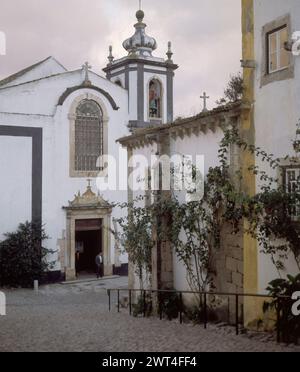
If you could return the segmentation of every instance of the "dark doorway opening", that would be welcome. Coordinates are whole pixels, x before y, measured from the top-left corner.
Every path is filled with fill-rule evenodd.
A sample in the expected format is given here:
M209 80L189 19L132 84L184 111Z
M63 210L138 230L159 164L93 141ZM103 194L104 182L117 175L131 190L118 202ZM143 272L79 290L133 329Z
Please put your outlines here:
M75 259L76 265L76 271L77 275L84 274L94 274L96 271L95 257L101 252L102 253L102 220L76 220L76 233L75 237L76 243L76 255Z

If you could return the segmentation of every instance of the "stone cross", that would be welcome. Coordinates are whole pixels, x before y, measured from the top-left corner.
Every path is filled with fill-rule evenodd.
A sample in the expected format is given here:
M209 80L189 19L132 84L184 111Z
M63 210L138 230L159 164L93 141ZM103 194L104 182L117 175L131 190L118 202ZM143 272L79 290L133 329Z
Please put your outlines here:
M142 8L142 0L139 0L139 10L143 9Z
M91 188L91 184L92 180L91 179L87 179L88 184L88 188Z
M207 96L206 92L204 92L202 97L201 95L200 98L203 99L203 108L202 112L206 112L208 111L207 106L207 100L211 97Z
M89 75L89 69L93 68L92 67L92 65L91 67L87 61L83 66L82 64L82 68L85 74L85 78L84 83L86 84L90 84Z

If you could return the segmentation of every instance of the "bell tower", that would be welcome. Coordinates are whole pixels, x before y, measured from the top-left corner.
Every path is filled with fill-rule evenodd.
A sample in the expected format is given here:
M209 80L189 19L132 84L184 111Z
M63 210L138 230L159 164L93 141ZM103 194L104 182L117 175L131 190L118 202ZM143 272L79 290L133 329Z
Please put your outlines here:
M171 42L168 43L167 59L155 57L151 54L157 49L157 43L155 39L147 35L145 30L147 26L144 22L145 13L139 9L136 14L137 22L134 26L135 30L134 35L123 42L123 47L127 51L128 55L120 59L115 60L112 54L112 46L109 47L108 65L102 70L106 73L107 79L121 86L129 92L129 112L130 116L129 127L131 130L173 122L173 86L174 72L178 67L172 60Z

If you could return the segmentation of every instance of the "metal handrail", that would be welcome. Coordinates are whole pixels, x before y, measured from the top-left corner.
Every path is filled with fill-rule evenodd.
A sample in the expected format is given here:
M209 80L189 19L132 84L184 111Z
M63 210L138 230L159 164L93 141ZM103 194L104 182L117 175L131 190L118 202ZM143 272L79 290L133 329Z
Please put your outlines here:
M291 300L290 296L276 296L260 294L242 293L220 292L216 292L208 291L210 292L200 291L189 291L185 290L181 291L175 290L165 290L143 289L136 289L121 288L117 289L108 289L107 292L109 299L109 311L111 311L111 292L117 292L117 297L118 301L117 306L118 312L120 312L120 292L129 292L129 314L132 315L132 293L137 292L141 293L143 300L143 316L146 317L146 294L149 293L153 294L154 293L166 293L179 294L180 304L179 316L180 324L184 323L183 322L183 294L192 294L197 295L204 296L204 308L203 306L204 314L204 328L206 329L208 324L207 303L207 296L222 296L235 297L235 323L236 335L239 335L239 301L240 297L246 297L261 298L277 300L279 305L286 300ZM279 325L280 323L280 306L277 306L277 342L280 343L281 339L280 329ZM162 310L160 310L160 319L164 318L163 317Z

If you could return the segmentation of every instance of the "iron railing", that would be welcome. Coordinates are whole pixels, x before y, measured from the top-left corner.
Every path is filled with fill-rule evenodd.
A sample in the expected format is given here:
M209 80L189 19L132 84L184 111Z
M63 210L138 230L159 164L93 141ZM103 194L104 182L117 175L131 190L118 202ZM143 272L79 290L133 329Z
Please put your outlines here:
M117 311L120 312L120 295L123 291L129 294L129 301L128 305L130 317L133 312L133 293L139 293L143 303L143 316L146 317L146 296L156 294L156 295L163 294L174 294L178 296L180 305L178 311L180 324L183 324L184 306L183 295L194 295L201 296L203 307L203 319L202 323L206 330L209 322L208 313L209 308L208 301L208 296L223 296L227 297L229 303L229 298L234 298L234 303L235 313L234 315L235 319L234 323L236 335L240 335L240 326L243 325L243 320L241 321L240 312L239 309L242 304L241 299L250 298L257 298L276 301L276 319L277 325L276 329L277 333L277 342L280 343L282 339L283 332L280 325L281 321L285 313L291 309L286 306L290 306L291 298L287 296L274 296L259 294L236 293L218 292L203 292L189 291L167 290L154 290L150 289L146 290L134 289L107 289L108 299L108 305L109 311L111 311L112 293L117 293ZM163 309L158 299L158 308L160 319L163 320ZM243 318L243 309L241 315Z

